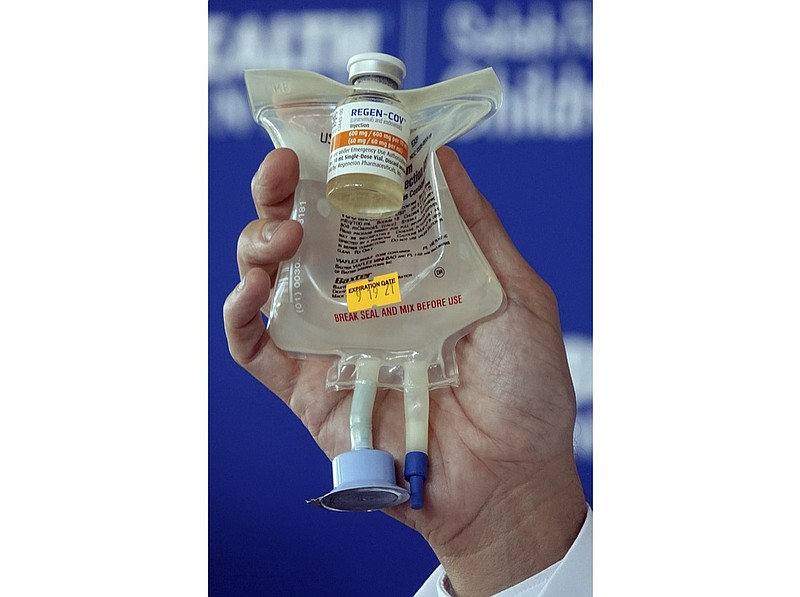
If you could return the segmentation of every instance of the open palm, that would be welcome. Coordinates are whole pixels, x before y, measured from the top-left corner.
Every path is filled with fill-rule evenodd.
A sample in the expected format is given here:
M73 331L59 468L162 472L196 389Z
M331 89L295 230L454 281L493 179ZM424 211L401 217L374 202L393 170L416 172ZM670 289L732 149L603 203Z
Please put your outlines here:
M423 534L453 578L468 577L474 561L508 560L513 546L497 547L522 532L530 539L544 533L556 547L541 550L539 569L558 559L579 528L585 504L571 449L575 402L553 293L518 253L486 199L476 190L452 149L443 148L436 152L458 209L506 292L507 306L501 313L480 325L458 343L455 356L460 370L460 386L431 391L429 442L429 466L424 509L412 510L406 504L385 511ZM292 257L303 237L300 224L289 219L299 170L296 155L286 148L269 153L254 177L252 187L258 218L246 226L240 237L237 254L242 281L225 301L224 316L230 350L234 359L291 407L329 458L350 449L349 420L352 392L324 392L324 380L331 362L323 359L295 360L272 344L260 312L269 299L280 262ZM373 428L375 447L391 452L399 462L405 452L403 395L399 392L381 389L376 397Z

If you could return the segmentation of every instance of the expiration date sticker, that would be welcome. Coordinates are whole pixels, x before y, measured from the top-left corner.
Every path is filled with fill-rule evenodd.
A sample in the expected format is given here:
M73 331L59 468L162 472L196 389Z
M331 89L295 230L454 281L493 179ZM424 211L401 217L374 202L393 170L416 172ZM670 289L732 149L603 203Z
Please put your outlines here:
M346 285L346 298L348 311L351 312L393 304L401 302L398 272L373 277L372 281L368 279L354 281Z

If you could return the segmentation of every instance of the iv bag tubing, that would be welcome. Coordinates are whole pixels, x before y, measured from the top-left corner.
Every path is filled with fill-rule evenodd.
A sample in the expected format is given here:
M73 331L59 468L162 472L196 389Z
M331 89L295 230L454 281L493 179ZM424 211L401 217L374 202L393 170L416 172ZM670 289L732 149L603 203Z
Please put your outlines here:
M411 361L406 363L404 367L404 401L406 432L406 454L404 470L404 477L410 484L410 504L412 509L421 509L424 503L423 490L423 484L427 477L428 424L429 416L429 399L428 366L425 361Z
M356 377L351 408L350 419L351 449L373 449L372 425L373 410L377 387L377 382L380 368L382 363L379 359L371 358L362 358L357 361L356 368Z

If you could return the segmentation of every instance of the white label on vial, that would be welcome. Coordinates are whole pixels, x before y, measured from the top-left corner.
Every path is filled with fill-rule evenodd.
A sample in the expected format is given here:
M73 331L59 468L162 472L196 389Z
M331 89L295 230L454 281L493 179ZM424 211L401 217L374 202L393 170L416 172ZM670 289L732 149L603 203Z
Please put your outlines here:
M336 108L333 115L331 138L331 154L329 160L327 181L344 174L361 173L375 174L389 178L400 184L404 183L410 133L410 120L407 113L396 105L367 101L359 101L345 104Z

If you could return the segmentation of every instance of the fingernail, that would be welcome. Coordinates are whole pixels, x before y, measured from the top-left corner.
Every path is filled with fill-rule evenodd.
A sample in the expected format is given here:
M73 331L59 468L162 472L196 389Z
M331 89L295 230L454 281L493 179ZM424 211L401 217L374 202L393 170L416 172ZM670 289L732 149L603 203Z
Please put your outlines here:
M246 275L243 275L241 279L236 288L236 289L239 293L245 287L246 281Z
M263 238L267 241L270 241L276 231L282 223L282 221L272 221L266 223L263 228L262 231Z

